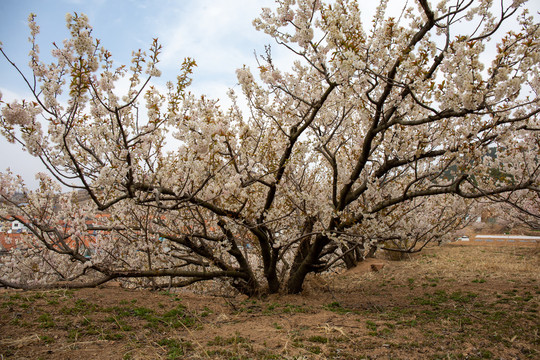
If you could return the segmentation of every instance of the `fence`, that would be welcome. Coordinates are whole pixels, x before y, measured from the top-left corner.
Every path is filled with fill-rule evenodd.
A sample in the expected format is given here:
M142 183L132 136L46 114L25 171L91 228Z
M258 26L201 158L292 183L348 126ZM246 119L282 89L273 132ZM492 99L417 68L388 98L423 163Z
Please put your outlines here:
M468 241L471 243L486 243L506 245L535 245L540 244L540 236L509 235L473 235ZM463 239L460 241L464 241Z

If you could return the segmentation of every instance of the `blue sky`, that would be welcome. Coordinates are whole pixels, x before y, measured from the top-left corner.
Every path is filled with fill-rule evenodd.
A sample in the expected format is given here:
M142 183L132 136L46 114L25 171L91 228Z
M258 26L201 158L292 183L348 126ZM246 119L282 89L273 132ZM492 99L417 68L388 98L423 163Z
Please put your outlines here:
M36 13L41 32L39 36L42 54L48 54L53 41L60 41L68 36L65 26L65 13L81 12L87 14L94 29L93 33L112 53L117 63L129 62L132 50L148 48L154 37L158 37L163 45L163 50L161 68L164 72L164 77L168 76L174 78L175 72L184 57L189 56L195 58L199 65L196 74L196 88L209 87L226 81L232 86L235 82L235 69L253 61L253 50L264 51L264 45L272 40L254 29L251 24L253 18L258 16L261 7L273 6L273 0L228 0L224 1L210 0L107 0L0 0L0 39L6 52L22 65L27 63L28 43L27 17L30 12ZM0 66L2 77L0 87L24 91L24 86L8 68L6 61L1 61Z
M65 24L65 14L75 12L87 14L94 29L93 36L101 39L104 46L110 50L117 65L129 64L132 51L138 49L148 49L153 38L157 37L163 46L162 61L159 67L163 72L161 81L174 80L184 57L193 57L199 66L195 69L194 81L191 91L198 94L205 94L215 98L223 98L228 88L236 86L235 70L245 64L255 66L254 50L260 54L264 52L264 45L273 42L268 36L255 30L251 24L253 19L258 16L262 7L274 7L274 0L73 0L0 0L0 39L7 54L28 74L27 64L29 51L27 18L31 12L35 13L41 30L38 40L43 58L50 53L53 41L60 42L69 36ZM39 161L20 150L18 146L10 144L0 137L0 171L10 168L15 173L21 174L29 185L35 186L34 173L43 169ZM3 57L0 60L0 86L4 102L29 96L26 85Z

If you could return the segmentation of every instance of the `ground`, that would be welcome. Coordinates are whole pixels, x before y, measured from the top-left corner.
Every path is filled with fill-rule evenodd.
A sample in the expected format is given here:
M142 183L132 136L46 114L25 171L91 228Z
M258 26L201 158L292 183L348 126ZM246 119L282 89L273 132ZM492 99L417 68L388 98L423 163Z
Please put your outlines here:
M539 301L540 297L540 252L538 247L527 247L451 244L427 249L417 255L398 261L372 258L355 269L309 278L302 295L275 295L263 298L230 297L123 289L112 284L98 289L39 291L1 290L0 298L0 358L33 359L366 359L538 359L540 355Z

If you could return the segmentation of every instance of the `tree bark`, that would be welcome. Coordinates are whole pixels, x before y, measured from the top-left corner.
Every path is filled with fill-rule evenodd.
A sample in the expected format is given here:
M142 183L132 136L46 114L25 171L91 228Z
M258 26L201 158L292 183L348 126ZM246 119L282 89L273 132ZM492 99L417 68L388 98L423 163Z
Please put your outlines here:
M357 264L356 250L346 253L349 249L350 250L347 246L343 246L342 248L343 254L344 252L343 261L347 269L349 269L354 268Z
M291 269L287 283L287 292L291 294L301 293L306 275L315 270L315 266L323 249L330 241L325 235L317 235L313 243L309 248L307 254L299 264L294 269Z

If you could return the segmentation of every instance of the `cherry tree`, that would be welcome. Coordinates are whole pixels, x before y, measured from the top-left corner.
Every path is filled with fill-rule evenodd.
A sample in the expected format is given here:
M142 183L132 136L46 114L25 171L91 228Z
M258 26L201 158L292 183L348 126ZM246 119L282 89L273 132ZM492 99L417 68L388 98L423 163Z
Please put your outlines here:
M358 1L279 0L275 12L265 8L253 24L296 58L289 68L277 68L269 46L260 59L256 74L246 65L236 71L242 93L229 92L231 107L222 109L217 100L196 96L188 91L195 62L186 58L175 82L168 82L164 92L152 84L160 74L158 67L161 47L156 39L148 52L136 51L130 66L116 66L109 52L94 38L86 15L67 15L67 25L72 37L51 50L55 60L47 65L40 60L37 41L38 28L32 14L29 20L31 32L30 77L23 76L35 98L2 105L1 130L6 140L18 143L45 164L51 176L41 175L41 188L30 192L18 178L6 172L1 178L2 218L23 221L35 236L31 248L13 254L11 270L0 283L15 287L52 286L91 286L115 279L155 286L183 286L216 278L249 295L265 292L300 292L306 276L342 264L351 267L376 248L413 252L464 224L475 200L499 196L517 197L539 188L539 21L527 12L524 2L442 1L437 4L418 0L397 18L386 16L388 1L382 0L371 23L364 25ZM62 193L60 185L86 194L86 202ZM13 200L16 192L26 193L25 207ZM511 20L515 30L502 34L501 26ZM117 94L120 80L128 84L125 94ZM498 157L485 156L496 148ZM507 176L493 176L494 168Z
M491 198L490 201L495 203L498 211L495 213L504 220L520 223L531 229L536 231L540 230L540 188L534 188L530 191L505 194L500 194Z

